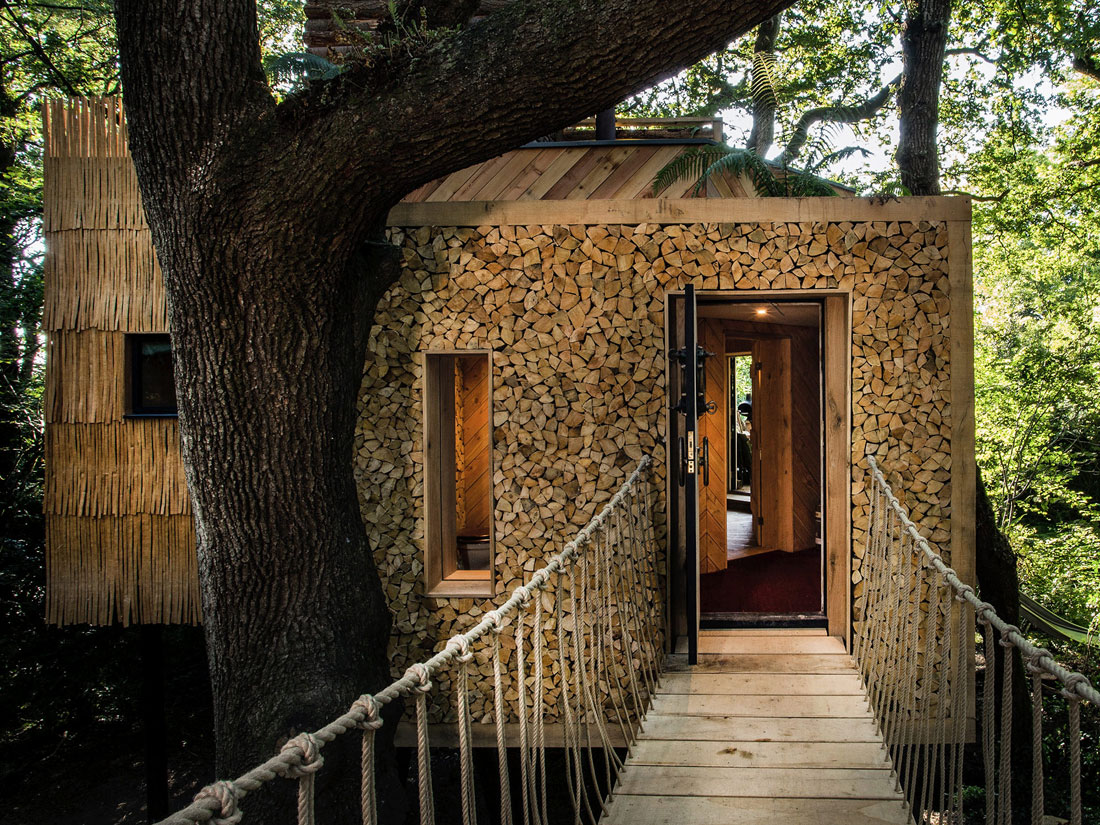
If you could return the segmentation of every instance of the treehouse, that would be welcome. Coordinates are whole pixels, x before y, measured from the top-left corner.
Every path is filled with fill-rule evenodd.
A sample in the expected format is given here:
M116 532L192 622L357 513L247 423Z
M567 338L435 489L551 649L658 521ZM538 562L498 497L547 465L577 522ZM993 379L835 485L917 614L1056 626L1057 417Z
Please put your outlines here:
M428 183L390 212L390 241L400 249L403 273L379 303L364 368L355 462L364 519L395 620L391 651L396 672L426 657L527 579L602 506L644 455L653 457L653 566L659 575L666 645L697 654L713 628L815 626L847 644L864 592L863 558L869 511L865 455L872 455L903 496L914 521L965 581L973 579L974 482L970 206L964 198L759 198L746 178L716 175L697 192L694 180L680 180L654 193L655 173L687 148L721 137L718 121L620 122L612 139L598 139L586 124ZM201 622L191 511L180 459L164 293L127 148L124 114L113 99L49 103L46 114L46 325L49 335L46 409L48 621L55 624Z

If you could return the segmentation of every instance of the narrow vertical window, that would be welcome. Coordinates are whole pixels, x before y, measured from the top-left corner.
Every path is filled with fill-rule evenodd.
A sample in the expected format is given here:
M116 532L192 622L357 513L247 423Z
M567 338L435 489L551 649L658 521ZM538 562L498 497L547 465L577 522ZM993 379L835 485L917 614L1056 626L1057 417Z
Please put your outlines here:
M173 416L177 414L177 404L174 380L172 346L168 334L132 334L127 336L129 367L129 414L136 416Z
M425 361L425 407L426 581L430 594L455 596L492 595L492 498L491 373L489 352L466 353L428 353Z

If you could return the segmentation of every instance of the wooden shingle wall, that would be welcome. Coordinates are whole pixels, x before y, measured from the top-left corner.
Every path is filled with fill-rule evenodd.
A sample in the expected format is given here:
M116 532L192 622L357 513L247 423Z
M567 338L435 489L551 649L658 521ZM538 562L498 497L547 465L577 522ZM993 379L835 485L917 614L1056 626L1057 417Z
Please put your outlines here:
M48 339L45 411L46 433L47 621L54 623L193 623L200 620L193 528L175 418L127 418L126 333L167 332L165 296L126 141L125 121L120 103L110 98L69 102L52 101L45 108L45 180L43 228L46 242L44 326Z

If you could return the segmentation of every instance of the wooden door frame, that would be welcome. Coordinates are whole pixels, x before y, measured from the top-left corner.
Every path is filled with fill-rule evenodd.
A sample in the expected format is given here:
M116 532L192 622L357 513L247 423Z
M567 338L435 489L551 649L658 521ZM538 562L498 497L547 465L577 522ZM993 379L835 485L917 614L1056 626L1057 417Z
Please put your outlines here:
M828 634L839 638L850 647L852 550L851 533L852 506L851 501L852 444L851 427L851 308L852 294L845 289L814 289L754 290L697 290L697 296L743 302L771 299L822 301L823 307L822 387L824 434L824 471L822 482L824 492L823 529L825 545L825 605ZM679 623L671 613L673 576L670 568L666 577L666 604L670 607L668 644L675 645L674 629ZM674 494L673 445L666 443L666 503ZM665 349L670 348L669 298L683 295L682 289L665 292ZM672 412L666 403L666 433L673 432ZM665 562L671 562L673 537L667 532L669 542ZM671 387L671 366L666 358L666 388Z

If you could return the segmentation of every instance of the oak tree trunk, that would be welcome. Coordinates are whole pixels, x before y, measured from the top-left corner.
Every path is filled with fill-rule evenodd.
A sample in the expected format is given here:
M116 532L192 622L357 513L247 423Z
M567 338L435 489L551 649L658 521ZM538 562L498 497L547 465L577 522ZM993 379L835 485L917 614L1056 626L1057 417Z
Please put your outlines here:
M391 680L385 650L391 619L359 511L352 452L366 339L377 300L396 279L396 260L382 233L388 209L410 190L434 178L480 161L602 109L718 48L789 3L778 0L691 0L670 8L663 0L545 0L515 4L442 40L414 41L276 105L261 71L255 10L252 0L115 0L132 152L153 241L164 272L176 366L181 442L195 517L204 623L214 691L218 776L230 778L255 765L296 732L315 729L343 711L361 693L375 691ZM327 821L352 821L357 782L354 736L343 746L326 746L317 797ZM280 791L247 798L249 817L267 824L293 820L293 782L279 782ZM393 822L402 819L392 761L382 757L384 812Z
M911 195L938 195L940 191L937 137L939 96L943 77L943 65L952 7L951 0L907 0L907 15L901 37L903 76L898 95L899 113L899 143L896 156L903 184Z

